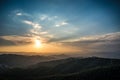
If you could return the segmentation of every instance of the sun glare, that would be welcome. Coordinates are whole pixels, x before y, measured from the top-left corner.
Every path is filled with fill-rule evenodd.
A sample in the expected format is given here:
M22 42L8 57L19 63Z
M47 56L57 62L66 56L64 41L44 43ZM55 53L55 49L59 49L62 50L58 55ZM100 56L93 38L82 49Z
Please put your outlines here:
M35 42L35 46L38 48L40 48L42 45L41 41L36 39Z

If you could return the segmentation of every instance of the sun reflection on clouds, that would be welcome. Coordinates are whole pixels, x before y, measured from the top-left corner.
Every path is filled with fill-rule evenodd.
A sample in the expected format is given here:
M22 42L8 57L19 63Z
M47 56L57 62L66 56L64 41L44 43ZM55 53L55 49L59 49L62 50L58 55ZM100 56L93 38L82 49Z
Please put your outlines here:
M55 15L46 14L36 13L32 15L23 11L24 10L15 10L17 11L13 14L15 14L20 17L16 17L21 19L22 24L23 22L26 27L29 26L31 26L30 30L29 28L27 35L28 33L30 38L31 36L32 40L32 45L36 45L37 44L41 45L42 42L42 45L47 43L48 45L49 41L49 40L53 39L59 35L59 37L62 37L61 32L61 31L66 34L65 30L66 32L66 29L62 30L62 28L61 28L59 32L58 33L57 28L54 27L62 27L64 28L64 26L68 26L69 22L68 24L67 19L61 16ZM22 17L27 17L25 18L21 18ZM69 32L70 30L69 28L69 30L67 29ZM57 34L56 32L57 30ZM24 35L26 35L25 33Z

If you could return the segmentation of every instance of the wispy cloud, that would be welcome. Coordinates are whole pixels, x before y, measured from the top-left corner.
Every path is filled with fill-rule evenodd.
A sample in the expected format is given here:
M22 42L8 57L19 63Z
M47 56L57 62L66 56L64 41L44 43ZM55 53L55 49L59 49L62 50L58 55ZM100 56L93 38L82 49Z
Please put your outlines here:
M48 34L48 32L44 31L45 32L40 32L40 34Z
M32 21L25 20L23 21L26 25L27 24L33 27L34 28L30 29L30 33L35 36L40 36L41 32L41 30L42 26L40 24L32 22Z
M21 13L16 13L16 15L21 16L23 14Z
M43 27L41 26L40 25L40 24L32 22L33 21L24 20L23 22L27 24L32 26L33 27L39 29Z
M40 15L40 20L42 20L42 21L48 18L48 16L46 15L42 15L41 17Z
M31 21L25 20L23 21L26 25L27 24L33 27L34 28L30 29L30 31L29 35L32 36L33 39L37 39L42 41L40 42L44 42L43 43L48 41L49 36L48 38L47 35L48 37L48 32L43 30L42 31L42 26L38 23L33 22Z
M45 21L43 20L52 21L58 18L58 16L51 16L43 14L40 15L40 20Z
M27 13L22 10L17 9L19 10L14 10L13 13L14 14L17 16L22 16L33 17L31 15Z
M54 26L59 27L69 24L68 23L64 21L65 22L58 23Z

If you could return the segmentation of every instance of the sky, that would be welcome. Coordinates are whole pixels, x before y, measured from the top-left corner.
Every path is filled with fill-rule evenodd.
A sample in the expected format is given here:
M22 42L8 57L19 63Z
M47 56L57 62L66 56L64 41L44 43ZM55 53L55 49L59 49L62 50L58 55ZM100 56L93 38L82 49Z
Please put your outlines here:
M93 53L96 55L105 55L120 56L120 51L119 49L120 43L120 2L119 0L1 0L0 3L0 11L1 9L0 18L0 52L31 52L52 53L78 53L83 54L81 53L88 54Z

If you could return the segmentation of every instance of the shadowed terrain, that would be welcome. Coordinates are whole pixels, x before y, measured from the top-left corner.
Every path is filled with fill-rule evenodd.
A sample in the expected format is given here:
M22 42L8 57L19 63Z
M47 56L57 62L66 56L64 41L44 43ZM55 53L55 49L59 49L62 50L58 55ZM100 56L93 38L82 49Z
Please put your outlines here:
M46 61L37 63L28 67L24 67L18 68L16 67L12 68L1 64L0 69L0 80L32 80L67 80L65 79L72 80L98 80L105 79L107 80L120 79L119 75L120 73L120 59L113 59L105 58L93 57L83 58L75 57L71 57L69 58L54 60ZM13 56L12 54L11 56ZM18 54L17 56L19 56Z

